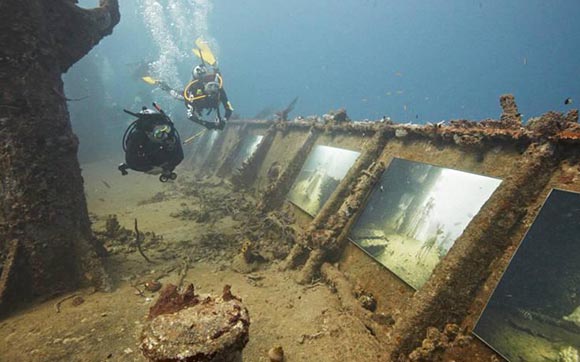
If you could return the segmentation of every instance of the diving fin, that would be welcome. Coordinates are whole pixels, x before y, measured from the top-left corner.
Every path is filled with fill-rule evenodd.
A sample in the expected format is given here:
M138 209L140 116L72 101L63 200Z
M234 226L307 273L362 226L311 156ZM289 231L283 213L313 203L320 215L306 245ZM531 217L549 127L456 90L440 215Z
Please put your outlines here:
M217 62L215 57L208 45L206 41L205 41L200 37L196 39L195 43L197 47L192 49L193 53L203 61L211 66L215 66Z
M141 78L142 80L151 85L156 85L158 81L149 76L145 76Z

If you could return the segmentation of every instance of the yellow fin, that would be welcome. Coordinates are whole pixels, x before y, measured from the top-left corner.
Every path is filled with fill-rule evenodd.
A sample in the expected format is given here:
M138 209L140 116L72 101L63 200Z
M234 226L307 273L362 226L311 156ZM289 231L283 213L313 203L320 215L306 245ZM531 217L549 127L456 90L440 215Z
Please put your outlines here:
M196 39L195 43L197 47L197 48L192 49L193 53L205 62L210 65L214 66L216 63L216 59L214 55L206 42L200 37Z
M147 76L143 77L142 76L142 80L149 84L153 85L157 84L157 81L151 77Z

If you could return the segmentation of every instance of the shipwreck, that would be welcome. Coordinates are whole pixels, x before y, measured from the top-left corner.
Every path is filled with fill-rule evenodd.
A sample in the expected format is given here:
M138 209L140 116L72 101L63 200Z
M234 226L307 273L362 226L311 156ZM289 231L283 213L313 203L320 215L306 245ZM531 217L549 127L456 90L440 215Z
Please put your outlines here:
M92 10L79 9L70 1L57 1L52 9L36 1L6 1L0 7L2 102L0 109L0 345L0 360L173 360L212 361L241 360L418 361L578 360L580 345L580 279L579 256L580 128L577 109L523 120L513 95L501 95L499 118L480 121L460 120L422 124L397 124L385 118L375 121L352 121L344 109L325 116L289 119L288 110L274 120L234 120L224 130L202 131L188 145L178 180L162 185L135 178L123 182L84 165L84 174L77 159L78 141L72 130L60 76L119 23L118 2L111 0ZM129 200L122 197L148 187L159 192Z

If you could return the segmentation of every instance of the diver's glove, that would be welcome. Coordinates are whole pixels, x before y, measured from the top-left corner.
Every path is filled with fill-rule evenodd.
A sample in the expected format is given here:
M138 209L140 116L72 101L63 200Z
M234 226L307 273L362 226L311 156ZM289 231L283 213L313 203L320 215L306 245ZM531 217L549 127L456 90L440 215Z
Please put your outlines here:
M229 119L231 116L234 110L232 104L231 106L231 102L227 101L227 102L224 108L225 108L225 120Z

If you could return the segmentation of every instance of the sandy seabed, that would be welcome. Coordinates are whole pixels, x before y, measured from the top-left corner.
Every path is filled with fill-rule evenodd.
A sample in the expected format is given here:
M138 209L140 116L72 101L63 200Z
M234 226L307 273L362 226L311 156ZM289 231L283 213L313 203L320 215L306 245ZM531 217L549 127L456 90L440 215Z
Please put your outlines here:
M106 258L106 267L113 282L113 291L109 293L83 290L61 295L28 307L0 322L0 361L146 361L139 349L139 339L149 308L157 298L158 292L149 292L139 295L133 286L136 280L143 280L179 264L182 258L180 245L195 245L201 235L213 232L234 234L239 230L241 222L226 216L212 224L179 219L170 215L186 206L193 209L199 206L199 199L182 196L173 183L161 184L157 177L134 172L122 177L116 168L118 161L111 159L82 166L89 211L94 221L93 229L103 230L106 217L115 214L122 227L132 230L136 217L141 232L154 232L162 237L167 247L161 252L144 249L156 264L149 264L136 252L117 253ZM231 267L232 259L223 247L218 247L211 258L202 257L190 264L183 283L194 283L197 293L219 295L225 283L231 285L233 294L241 297L250 314L251 321L249 342L244 350L244 361L268 361L267 352L271 347L282 346L287 361L381 361L381 346L360 321L342 310L338 297L323 283L306 286L295 283L295 271L279 272L277 263L265 264L249 275L236 272ZM75 307L70 299L63 301L57 314L56 304L70 294L79 294L85 302ZM164 284L177 282L179 269L174 269L158 280ZM143 203L161 192L164 196L160 201ZM188 171L178 170L178 180L188 177Z

